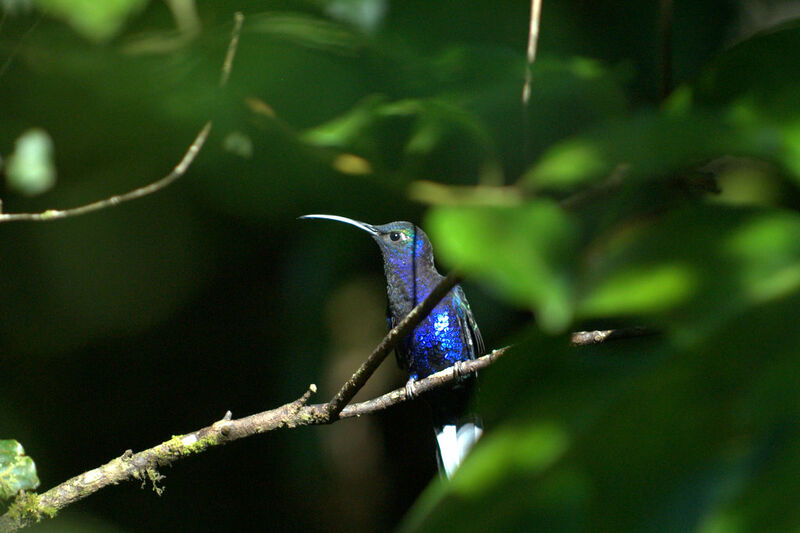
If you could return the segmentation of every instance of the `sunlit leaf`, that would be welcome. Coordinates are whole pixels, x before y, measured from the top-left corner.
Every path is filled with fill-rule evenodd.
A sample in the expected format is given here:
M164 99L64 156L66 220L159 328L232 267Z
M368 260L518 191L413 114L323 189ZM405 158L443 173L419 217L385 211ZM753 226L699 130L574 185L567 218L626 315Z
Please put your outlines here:
M495 418L495 430L489 432L450 483L435 483L406 518L406 531L438 531L445 525L467 530L529 531L644 531L657 522L666 531L692 530L719 531L716 527L734 527L733 531L793 530L800 526L800 482L795 474L800 460L800 432L794 422L800 413L800 392L794 379L800 369L796 352L800 331L796 326L796 310L800 302L800 289L763 304L754 303L737 316L728 315L717 332L706 331L687 343L679 331L643 340L625 340L582 349L534 336L482 375L481 395L494 407L488 412Z
M712 158L727 155L751 155L774 159L780 155L782 141L778 129L767 126L735 126L715 116L705 113L675 116L664 113L644 112L635 117L618 120L595 128L589 133L553 146L524 176L520 184L535 189L571 189L578 185L594 182L609 175L618 168L624 177L654 177L663 176L691 168Z
M129 17L143 9L149 0L104 0L100 2L92 0L35 0L36 4L45 12L59 18L63 19L84 36L90 39L99 41L106 40L116 35Z
M723 322L751 305L781 298L800 288L800 214L777 210L706 206L680 210L635 228L622 228L594 250L590 268L585 271L583 295L578 306L580 315L585 317L646 316L682 326L686 332Z
M0 440L0 500L9 499L21 490L35 489L40 484L36 472L36 467L32 458L26 455L21 444L14 440Z
M8 158L6 165L6 180L10 188L25 195L36 195L47 191L55 185L56 177L56 170L54 160L54 148L52 139L46 131L39 129L32 129L25 132L16 140L14 152Z
M576 250L577 229L573 220L554 203L538 202L527 206L503 208L480 207L464 208L437 208L429 213L426 223L437 245L437 256L449 264L486 281L495 287L507 298L517 304L535 309L541 326L548 331L561 331L571 322L573 311L573 295L571 259Z

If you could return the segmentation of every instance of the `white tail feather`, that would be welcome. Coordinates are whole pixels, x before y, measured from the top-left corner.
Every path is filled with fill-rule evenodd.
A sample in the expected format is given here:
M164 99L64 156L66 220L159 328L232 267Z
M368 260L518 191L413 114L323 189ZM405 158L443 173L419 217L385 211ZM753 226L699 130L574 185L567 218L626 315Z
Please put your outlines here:
M470 450L481 436L483 431L481 427L471 422L468 422L457 428L454 424L444 425L436 435L441 463L447 478L451 478Z

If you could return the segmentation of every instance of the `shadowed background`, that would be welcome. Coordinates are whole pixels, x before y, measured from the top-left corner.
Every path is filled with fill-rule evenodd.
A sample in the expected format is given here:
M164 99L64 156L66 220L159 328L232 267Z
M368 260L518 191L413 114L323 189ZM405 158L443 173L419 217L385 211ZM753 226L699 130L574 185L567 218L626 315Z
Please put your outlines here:
M342 0L283 2L120 2L122 13L82 14L78 1L0 2L0 155L7 164L24 132L39 127L52 139L56 184L37 194L8 178L0 192L5 212L39 211L86 203L144 185L170 172L206 119L214 119L213 134L186 176L159 194L84 217L48 223L0 223L0 438L16 438L35 461L43 490L122 454L210 424L230 409L236 418L292 401L314 382L326 401L385 333L385 294L380 253L371 239L349 227L295 220L302 213L327 212L379 224L404 219L424 225L444 270L459 265L467 274L466 292L489 348L519 342L524 347L484 374L481 404L491 440L453 488L435 482L409 515L405 515L436 474L434 442L427 411L418 401L332 426L277 431L188 458L165 470L161 497L133 482L103 490L33 531L246 531L251 529L361 531L407 528L518 529L583 530L745 531L790 528L800 520L796 508L759 489L764 483L797 503L797 393L788 377L796 368L798 265L799 116L793 104L800 78L791 58L800 40L789 2L675 2L671 75L679 89L664 103L658 2L545 2L530 110L521 107L529 10L526 2ZM569 329L646 324L666 329L663 337L574 352L565 346ZM219 89L219 74L237 9L246 16L229 84ZM357 399L380 394L404 383L394 361L387 361ZM566 212L554 202L588 190L592 197ZM623 169L623 185L607 192L605 177ZM486 189L438 188L480 184Z

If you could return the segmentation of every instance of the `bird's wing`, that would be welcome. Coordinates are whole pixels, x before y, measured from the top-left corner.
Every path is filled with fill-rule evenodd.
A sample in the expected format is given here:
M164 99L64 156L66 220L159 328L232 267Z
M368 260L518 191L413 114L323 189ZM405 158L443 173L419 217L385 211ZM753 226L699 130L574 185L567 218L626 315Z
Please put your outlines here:
M485 354L485 345L481 334L463 290L460 286L456 286L453 290L457 302L459 324L464 330L468 332L467 339L472 348L471 358L479 357Z

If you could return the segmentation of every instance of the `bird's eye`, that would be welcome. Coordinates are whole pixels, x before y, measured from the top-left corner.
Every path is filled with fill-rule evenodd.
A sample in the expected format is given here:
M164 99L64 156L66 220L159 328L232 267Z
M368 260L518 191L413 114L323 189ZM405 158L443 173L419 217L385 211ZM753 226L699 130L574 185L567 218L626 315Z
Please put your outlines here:
M398 241L400 238L400 233L396 231L394 231L390 233L389 236L392 241Z

